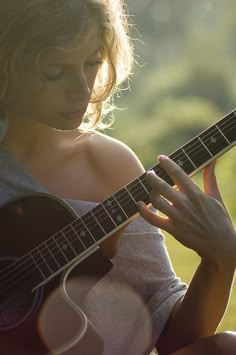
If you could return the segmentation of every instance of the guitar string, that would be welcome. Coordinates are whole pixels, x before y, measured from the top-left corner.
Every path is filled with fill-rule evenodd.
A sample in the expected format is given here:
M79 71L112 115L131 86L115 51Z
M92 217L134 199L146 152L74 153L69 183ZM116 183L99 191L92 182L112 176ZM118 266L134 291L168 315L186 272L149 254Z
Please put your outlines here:
M41 252L41 256L39 252L38 254L40 257L40 259L43 251L42 249ZM50 255L50 251L49 253L46 253L49 255ZM45 255L45 254L43 255L44 257ZM74 220L73 222L75 222ZM73 235L74 237L74 234ZM45 242L44 241L44 243L45 243ZM42 244L43 244L43 243L42 242ZM46 249L47 251L47 248ZM76 256L76 255L75 254L75 256ZM69 261L70 261L70 260L69 259Z
M41 250L41 256L40 253L39 254L40 258L41 257L42 253L43 250ZM47 254L50 255L50 253ZM45 255L46 254L42 255L45 256ZM73 222L75 222L74 220ZM74 236L74 235L73 234L73 236ZM75 254L75 256L76 256L76 255Z
M43 260L42 258L42 255L44 259L46 257L49 255L51 260L52 260L52 256L50 252L48 246L47 248L45 245L44 250L46 250L46 254L41 254L43 253L43 249L38 252L38 255L41 260ZM26 263L28 263L29 260L28 260L22 264L17 263L16 269L22 266ZM106 215L107 218L107 214L104 210L105 213L103 213L100 215L95 216L100 219L102 216ZM13 270L11 270L7 275L5 274L6 277L8 277L8 280L7 280L9 283L9 274L15 271ZM73 233L72 235L68 235L68 240L70 243L69 239L73 236L74 238L75 234ZM49 270L51 269L52 270L46 261L46 264ZM212 133L210 132L206 132L208 136L210 133L212 138ZM36 267L33 262L28 266L32 266L32 265ZM20 271L22 272L27 271L27 269L23 270ZM189 162L189 159L186 159L185 162ZM88 221L88 225L91 224L91 221ZM71 261L72 259L67 261L67 263ZM78 220L76 220L71 223L74 223ZM201 135L205 132L203 132L199 134ZM193 152L196 149L193 149L192 154ZM178 155L174 158L176 159L178 156ZM63 266L57 269L63 268ZM62 229L69 227L67 226ZM43 242L42 245L46 243L44 242ZM78 255L75 255L75 259L77 256ZM130 203L130 201L126 201L129 203ZM93 223L94 219L94 217L92 221ZM63 240L65 239L63 235ZM2 281L2 277L0 280L1 280L0 282ZM178 153L181 155L181 152ZM39 248L39 246L36 248L35 249ZM21 260L19 259L18 259L19 262ZM43 261L42 265L45 262ZM174 153L171 155L174 155L175 151ZM127 195L126 193L126 197L127 199ZM61 253L60 249L59 252L60 253ZM211 128L210 126L209 130ZM229 129L229 127L226 128ZM205 137L204 137L205 139L207 138ZM195 142L194 145L196 145ZM176 151L177 153L179 152L177 151ZM52 243L55 244L55 243L56 242ZM25 257L27 255L26 253ZM23 259L24 255L23 257L21 259ZM11 266L10 264L9 268ZM233 124L234 126L234 121ZM36 259L35 261L37 262ZM59 262L58 264L60 265ZM5 269L2 271L3 272ZM198 143L197 141L196 143ZM139 179L138 177L137 179ZM28 254L30 254L29 252ZM202 146L201 147L202 149ZM190 155L190 152L189 153ZM137 190L136 191L137 193ZM66 258L65 259L66 261ZM40 264L39 265L40 267Z

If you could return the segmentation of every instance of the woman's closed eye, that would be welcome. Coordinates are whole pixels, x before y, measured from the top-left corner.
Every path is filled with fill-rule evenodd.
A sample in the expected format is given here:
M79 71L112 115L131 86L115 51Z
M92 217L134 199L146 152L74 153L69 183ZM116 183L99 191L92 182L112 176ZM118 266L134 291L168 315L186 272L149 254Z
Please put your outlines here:
M66 68L65 70L65 66L61 65L52 65L46 72L44 75L44 77L48 80L52 81L54 80L58 80L62 79L65 74ZM85 67L98 68L103 64L104 59L101 57L98 58L89 60L85 62Z
M98 66L102 65L102 64L104 60L103 58L98 58L96 59L87 61L86 64L90 66Z

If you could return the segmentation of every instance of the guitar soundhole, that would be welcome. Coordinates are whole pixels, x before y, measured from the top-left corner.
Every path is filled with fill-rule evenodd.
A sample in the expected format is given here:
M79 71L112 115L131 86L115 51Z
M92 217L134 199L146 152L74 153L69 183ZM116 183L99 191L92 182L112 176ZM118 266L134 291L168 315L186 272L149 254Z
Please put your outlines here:
M19 289L8 297L0 306L0 331L6 331L14 328L18 326L23 323L23 322L34 314L40 305L42 300L43 293L43 289L41 288L35 292L32 293L31 291L23 288L24 289ZM11 263L17 259L9 257L0 259L0 270L2 270L6 267Z

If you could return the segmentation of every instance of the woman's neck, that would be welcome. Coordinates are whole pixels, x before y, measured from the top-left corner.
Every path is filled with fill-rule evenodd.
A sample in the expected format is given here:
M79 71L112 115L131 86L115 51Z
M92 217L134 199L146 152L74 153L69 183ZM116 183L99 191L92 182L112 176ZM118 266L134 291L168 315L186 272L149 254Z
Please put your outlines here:
M60 131L32 121L28 121L25 125L23 121L10 121L9 124L8 129L1 143L5 148L21 161L27 161L30 157L35 156L35 157L43 155L48 154L54 150L58 150L59 149L66 144L71 144L82 133L78 130L68 131Z

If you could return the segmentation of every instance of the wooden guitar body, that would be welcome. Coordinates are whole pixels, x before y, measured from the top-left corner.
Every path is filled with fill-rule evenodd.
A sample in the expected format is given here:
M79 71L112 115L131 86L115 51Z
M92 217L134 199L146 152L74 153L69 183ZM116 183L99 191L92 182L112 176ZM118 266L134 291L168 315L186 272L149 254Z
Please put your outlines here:
M75 301L83 302L83 298L95 281L104 275L112 266L112 262L102 254L99 249L83 260L80 264L76 261L68 264L67 271L60 271L59 264L68 261L67 256L74 251L64 234L57 238L57 249L49 239L50 248L44 248L49 237L54 235L74 220L76 216L70 208L60 200L45 194L40 194L18 198L3 206L0 210L0 326L0 354L5 355L44 355L49 353L70 355L85 354L102 354L103 341ZM65 286L73 281L72 294L71 296ZM78 280L79 276L82 283L86 278L86 286L79 287ZM46 280L42 286L38 287L44 275Z

